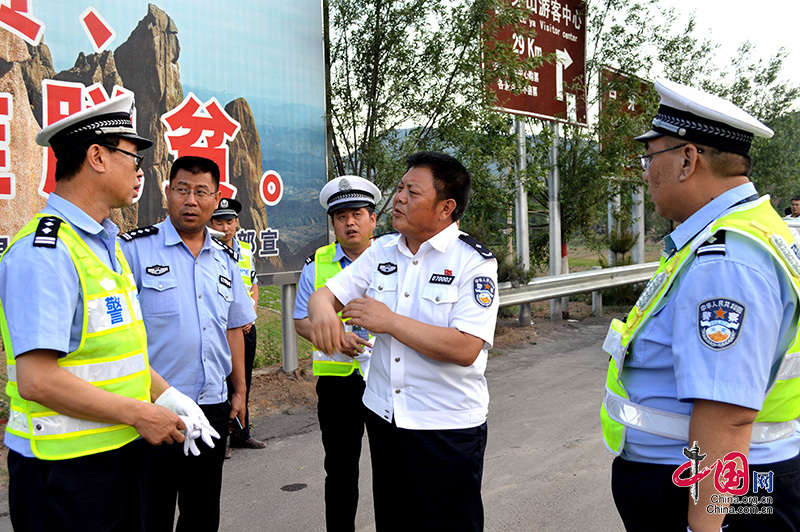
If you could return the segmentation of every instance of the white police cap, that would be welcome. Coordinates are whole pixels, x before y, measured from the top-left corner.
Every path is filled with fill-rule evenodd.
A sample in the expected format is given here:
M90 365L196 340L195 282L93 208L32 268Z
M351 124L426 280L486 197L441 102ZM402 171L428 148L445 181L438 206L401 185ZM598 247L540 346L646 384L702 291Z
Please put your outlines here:
M242 209L242 205L237 199L222 198L220 201L218 206L212 214L212 219L228 219L237 218Z
M134 109L134 99L132 94L127 93L73 114L58 121L44 128L37 134L35 139L38 144L45 147L52 147L57 157L61 151L105 135L115 135L132 141L140 151L151 147L153 143L151 140L138 136L132 118L132 113Z
M382 196L379 188L368 180L357 176L342 176L329 181L322 189L319 196L320 203L329 215L337 210L345 208L375 207L380 201Z
M658 112L652 123L653 130L633 139L642 142L666 135L717 148L723 151L747 156L754 136L769 138L773 136L773 131L751 115L732 103L715 95L665 79L660 79L655 81L655 87L661 98L661 102Z

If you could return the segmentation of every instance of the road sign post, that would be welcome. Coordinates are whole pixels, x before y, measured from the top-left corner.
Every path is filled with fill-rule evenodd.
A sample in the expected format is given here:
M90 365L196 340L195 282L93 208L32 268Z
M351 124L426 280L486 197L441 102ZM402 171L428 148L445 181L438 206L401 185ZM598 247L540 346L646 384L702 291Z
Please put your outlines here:
M519 25L502 28L496 35L497 40L508 42L521 59L541 57L547 60L534 71L520 71L520 75L530 83L516 95L506 80L495 80L490 86L496 96L498 109L514 114L535 117L553 122L553 146L550 151L549 198L550 275L557 275L561 270L561 219L560 215L558 158L559 122L578 124L583 126L587 124L585 77L586 0L514 0L515 4L523 1L529 14L519 24L535 31L533 36L524 35ZM551 303L551 320L561 320L561 299L553 299ZM521 232L517 229L517 255L521 255L523 247L528 249L528 242L520 242ZM521 187L517 187L517 206L528 200L519 195ZM523 134L525 129L517 128L518 134Z

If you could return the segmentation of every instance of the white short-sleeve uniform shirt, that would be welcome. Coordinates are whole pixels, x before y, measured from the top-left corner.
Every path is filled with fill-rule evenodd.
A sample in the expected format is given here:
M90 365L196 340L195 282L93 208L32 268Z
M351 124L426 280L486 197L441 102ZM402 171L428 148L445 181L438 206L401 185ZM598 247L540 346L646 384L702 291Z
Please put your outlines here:
M416 254L410 252L402 235L394 234L377 239L352 265L328 281L326 285L342 304L366 295L386 304L394 312L433 326L454 328L482 339L483 347L475 362L468 367L435 361L420 354L387 334L376 334L370 371L363 403L377 415L401 428L423 430L463 429L481 425L487 418L489 395L484 374L487 362L487 351L492 346L498 307L497 286L497 262L488 250L460 231L455 222L421 245Z

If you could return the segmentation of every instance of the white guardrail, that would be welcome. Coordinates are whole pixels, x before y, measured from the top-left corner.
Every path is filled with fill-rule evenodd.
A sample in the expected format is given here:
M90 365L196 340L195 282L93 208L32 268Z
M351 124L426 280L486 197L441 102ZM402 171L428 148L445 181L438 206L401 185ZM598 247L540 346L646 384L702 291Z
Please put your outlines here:
M658 267L657 262L591 270L581 272L538 278L531 281L525 286L513 287L510 282L499 283L500 307L510 306L592 292L614 287L648 281L655 273Z

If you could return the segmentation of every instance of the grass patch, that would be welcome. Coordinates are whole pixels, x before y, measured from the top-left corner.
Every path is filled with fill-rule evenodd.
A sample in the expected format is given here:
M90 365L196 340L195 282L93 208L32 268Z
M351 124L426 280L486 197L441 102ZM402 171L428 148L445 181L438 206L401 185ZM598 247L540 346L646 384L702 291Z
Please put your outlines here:
M282 342L281 303L281 286L259 286L259 302L256 321L257 335L257 346L254 366L255 368L282 363ZM298 358L302 359L311 357L312 349L311 343L298 335Z

